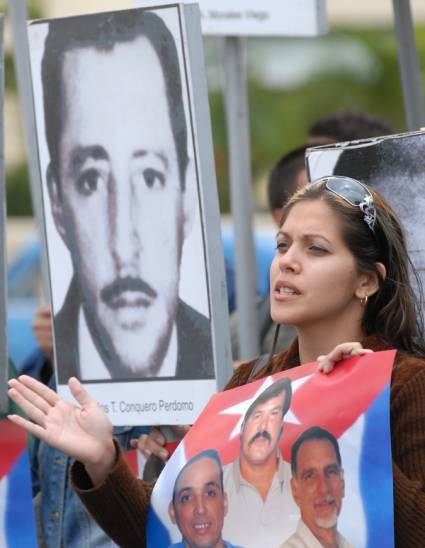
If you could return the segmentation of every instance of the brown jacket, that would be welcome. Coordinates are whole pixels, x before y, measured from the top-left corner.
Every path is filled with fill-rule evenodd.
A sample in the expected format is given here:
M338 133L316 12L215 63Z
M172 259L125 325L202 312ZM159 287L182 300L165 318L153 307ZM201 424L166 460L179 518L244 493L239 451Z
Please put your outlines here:
M397 352L392 374L390 412L393 467L395 522L395 541L397 548L423 547L425 536L425 360ZM148 507L153 485L136 479L128 467L120 450L118 450L117 462L104 483L94 489L81 463L75 463L71 472L73 484L83 503L110 537L121 546L130 548L146 546L145 530ZM249 378L255 361L243 364L238 368L224 389L233 388L290 368L299 365L298 346L296 340L287 351L274 356L270 367L260 369L253 377ZM374 337L368 337L362 345L375 351L388 349L388 347Z

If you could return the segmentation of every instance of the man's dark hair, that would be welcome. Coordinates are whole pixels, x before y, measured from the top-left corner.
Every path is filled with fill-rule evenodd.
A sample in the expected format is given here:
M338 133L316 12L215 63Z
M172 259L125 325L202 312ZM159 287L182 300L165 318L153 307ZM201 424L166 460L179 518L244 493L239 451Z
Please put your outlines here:
M315 137L326 137L335 142L341 142L387 135L393 133L391 127L384 121L366 112L347 110L342 110L327 115L316 121L308 130L309 137L313 142Z
M215 449L209 448L197 454L190 459L182 468L179 472L174 483L172 499L173 505L175 505L175 500L177 492L177 486L180 479L182 475L190 466L196 462L201 460L207 458L214 460L217 464L220 476L220 483L221 491L224 492L223 471L221 459L219 453Z
M329 431L318 426L313 426L302 433L297 439L292 446L291 453L291 471L294 476L297 472L297 458L298 452L303 443L313 440L324 440L329 442L332 446L334 448L338 464L341 468L341 457L338 443L336 437Z
M282 156L274 166L269 174L268 185L268 196L269 208L272 212L275 209L280 209L289 198L294 194L297 189L297 178L301 170L305 168L305 153L307 145L297 148Z
M74 17L72 24L66 19L58 19L50 21L42 62L42 76L44 103L45 129L52 170L56 178L59 179L59 150L60 138L65 124L66 110L66 103L64 95L62 70L65 53L71 50L81 48L93 48L99 51L111 51L117 43L130 42L141 36L146 37L158 56L164 76L170 121L177 152L181 189L185 189L185 173L188 159L187 154L187 130L182 95L182 86L177 52L174 38L162 19L154 13L144 10L128 10L119 12L88 15ZM106 84L99 81L99 94Z
M292 394L291 381L287 376L282 379L276 381L259 395L249 407L245 414L241 428L242 432L246 424L256 407L284 393L284 398L282 410L282 421L290 406Z

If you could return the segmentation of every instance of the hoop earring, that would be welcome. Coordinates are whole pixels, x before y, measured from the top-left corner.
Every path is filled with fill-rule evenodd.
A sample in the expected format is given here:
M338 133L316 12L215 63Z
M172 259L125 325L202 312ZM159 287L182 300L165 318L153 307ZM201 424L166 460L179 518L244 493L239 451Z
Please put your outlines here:
M366 295L360 299L360 302L361 306L366 307L368 302L368 295Z

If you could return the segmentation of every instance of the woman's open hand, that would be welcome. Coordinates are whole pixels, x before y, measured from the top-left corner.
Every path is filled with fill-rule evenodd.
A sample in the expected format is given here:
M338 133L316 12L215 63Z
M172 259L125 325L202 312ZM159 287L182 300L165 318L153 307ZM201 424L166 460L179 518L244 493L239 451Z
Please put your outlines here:
M331 352L326 355L318 356L317 361L319 362L318 366L318 370L326 374L332 371L337 363L351 357L364 355L372 352L372 350L363 348L360 342L348 342L337 345Z
M80 461L84 464L92 480L96 484L102 481L115 461L115 450L112 438L112 425L106 415L97 403L88 393L76 378L70 378L68 384L72 394L80 405L80 407L71 404L45 385L25 374L16 379L9 380L9 396L26 414L31 420L26 419L17 415L8 415L11 421L55 448Z

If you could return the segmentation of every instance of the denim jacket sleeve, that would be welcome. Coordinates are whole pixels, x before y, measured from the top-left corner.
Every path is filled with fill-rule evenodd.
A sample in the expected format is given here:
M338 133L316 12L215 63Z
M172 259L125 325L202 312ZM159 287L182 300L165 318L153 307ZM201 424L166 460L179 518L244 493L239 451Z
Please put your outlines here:
M70 548L84 548L111 547L115 545L100 528L84 508L71 486L69 478L69 471L73 460L57 450L40 441L33 469L41 489L37 506L41 534L47 547L52 548L63 546ZM143 433L149 433L149 427L114 427L114 436L125 450L130 449L129 440Z

